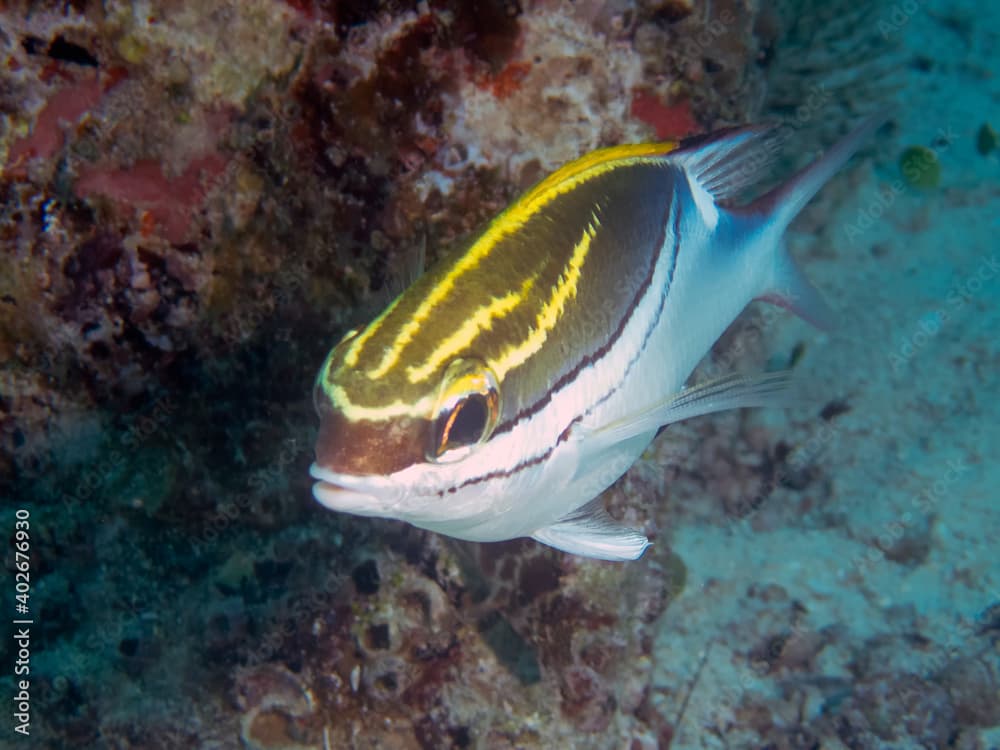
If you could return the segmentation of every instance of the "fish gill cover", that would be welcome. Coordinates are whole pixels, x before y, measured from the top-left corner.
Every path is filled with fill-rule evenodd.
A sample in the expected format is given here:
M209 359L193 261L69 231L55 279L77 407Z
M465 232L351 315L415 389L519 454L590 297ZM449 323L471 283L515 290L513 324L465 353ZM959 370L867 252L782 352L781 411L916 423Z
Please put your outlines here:
M651 0L591 2L148 2L6 3L0 17L0 520L10 540L1 602L16 637L0 640L6 747L339 748L993 747L1000 744L1000 572L995 553L1000 517L995 487L998 261L995 45L1000 21L993 3ZM622 565L579 559L530 542L462 544L400 524L330 513L311 501L308 470L317 428L309 393L327 349L351 328L368 322L423 267L462 242L543 175L596 147L698 134L727 125L772 120L785 126L774 178L804 164L870 111L891 111L891 125L794 223L787 244L842 317L841 328L823 335L770 308L754 305L726 333L697 371L699 380L745 368L795 368L817 401L785 412L730 413L670 427L602 498L612 515L654 539L642 561Z

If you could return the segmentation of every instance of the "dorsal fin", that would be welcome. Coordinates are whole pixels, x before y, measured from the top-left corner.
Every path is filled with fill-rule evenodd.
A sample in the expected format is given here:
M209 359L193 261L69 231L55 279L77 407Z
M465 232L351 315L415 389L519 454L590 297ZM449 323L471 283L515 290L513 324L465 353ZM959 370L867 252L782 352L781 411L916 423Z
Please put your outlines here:
M823 155L801 169L795 174L739 211L744 214L767 216L769 221L780 235L795 217L823 186L884 123L887 115L881 112L864 118L848 133L827 150Z
M776 124L760 124L729 128L709 134L686 139L671 157L687 170L690 176L700 185L720 204L731 203L749 188L759 183L768 173L780 150L780 131Z

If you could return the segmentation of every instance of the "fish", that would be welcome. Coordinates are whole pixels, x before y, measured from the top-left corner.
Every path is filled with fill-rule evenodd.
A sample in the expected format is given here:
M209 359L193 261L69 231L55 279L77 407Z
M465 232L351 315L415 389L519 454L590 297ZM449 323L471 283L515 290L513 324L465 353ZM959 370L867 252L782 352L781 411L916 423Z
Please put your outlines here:
M314 499L331 510L363 516L396 519L457 539L490 542L529 537L570 554L615 561L637 560L651 543L643 533L611 518L599 495L629 469L665 425L723 409L782 405L792 389L790 373L732 374L686 386L700 360L751 300L778 304L824 330L832 326L836 316L789 256L783 236L794 217L875 131L881 120L869 117L817 159L783 183L750 201L743 199L765 176L780 141L772 124L733 127L678 142L627 144L598 149L554 171L499 214L472 240L419 277L366 326L352 329L334 346L319 370L313 394L320 421L311 473Z

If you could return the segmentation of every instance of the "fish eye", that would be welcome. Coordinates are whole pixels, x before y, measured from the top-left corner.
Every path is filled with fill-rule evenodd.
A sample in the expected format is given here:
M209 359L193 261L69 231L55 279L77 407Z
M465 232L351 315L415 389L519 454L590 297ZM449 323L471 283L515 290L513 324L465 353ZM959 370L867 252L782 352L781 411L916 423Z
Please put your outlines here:
M500 409L500 392L495 374L484 362L474 359L458 359L449 364L444 374L432 416L432 441L427 452L427 459L434 463L444 463L461 460L489 438L499 421Z

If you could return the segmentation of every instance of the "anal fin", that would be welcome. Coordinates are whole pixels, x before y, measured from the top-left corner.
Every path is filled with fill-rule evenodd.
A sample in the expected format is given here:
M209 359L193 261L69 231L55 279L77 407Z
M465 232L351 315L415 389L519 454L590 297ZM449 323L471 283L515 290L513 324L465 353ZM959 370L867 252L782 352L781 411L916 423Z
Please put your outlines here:
M537 541L572 554L612 561L634 560L640 557L650 544L646 537L634 529L621 525L609 516L598 497L552 524L536 531L531 537Z

